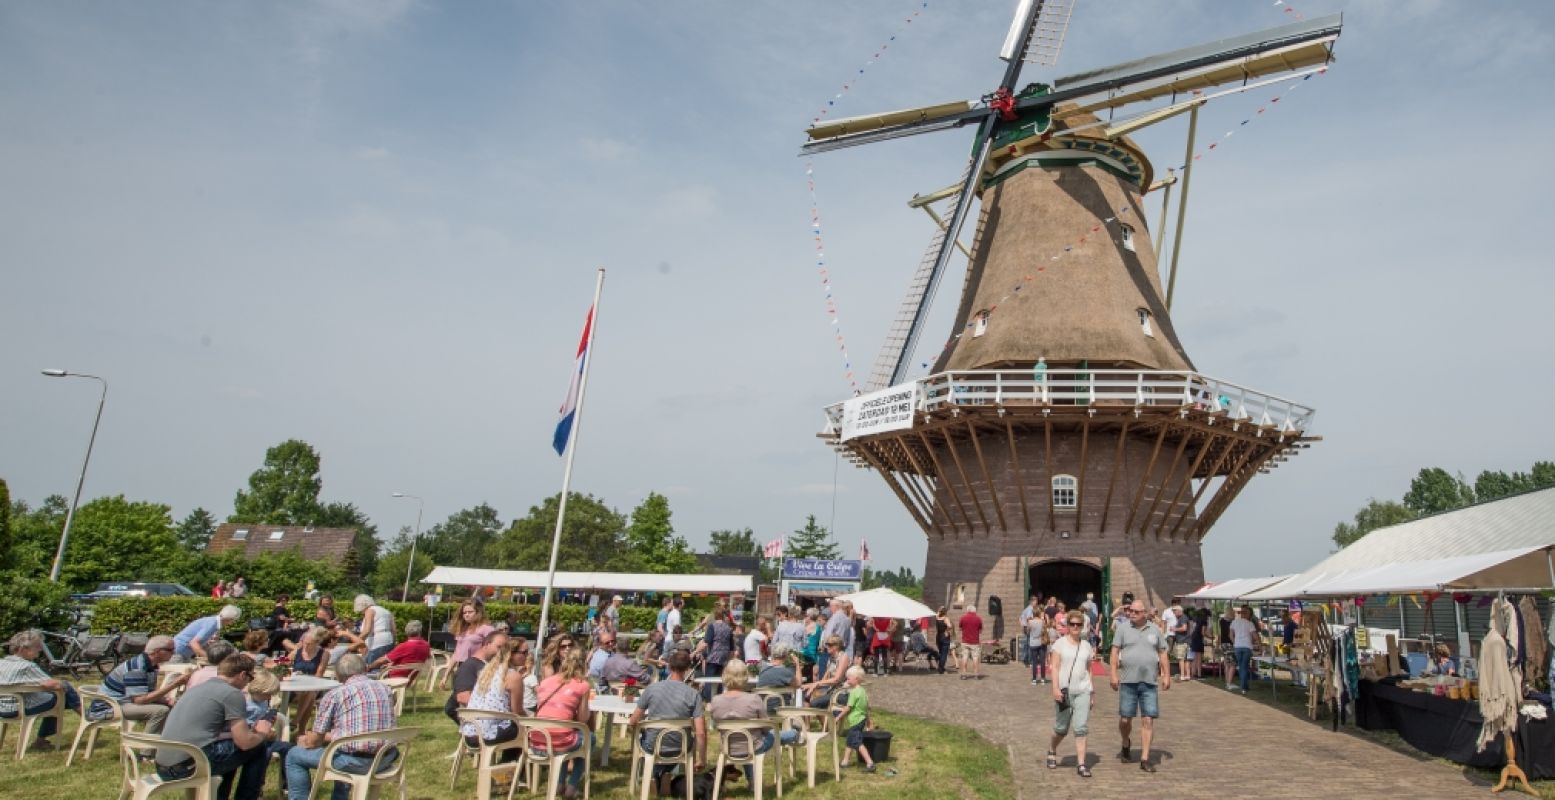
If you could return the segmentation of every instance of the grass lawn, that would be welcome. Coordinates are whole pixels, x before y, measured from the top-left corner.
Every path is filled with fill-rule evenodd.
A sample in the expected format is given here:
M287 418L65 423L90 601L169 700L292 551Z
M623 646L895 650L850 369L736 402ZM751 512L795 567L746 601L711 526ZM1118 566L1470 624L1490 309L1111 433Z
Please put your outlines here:
M878 726L893 733L891 756L876 774L866 774L856 767L845 769L842 782L834 781L829 766L817 766L817 788L804 788L805 774L802 753L797 773L797 785L785 782L785 797L816 798L876 798L898 800L961 798L1007 798L1013 795L1012 778L1005 753L971 730L916 718L875 711ZM76 728L73 716L53 741L61 749L49 754L31 753L19 763L14 759L14 730L8 734L4 749L0 751L0 798L56 797L83 800L117 797L120 778L117 756L118 736L112 731L101 732L93 758L66 769L65 759ZM421 711L404 715L402 726L422 728L412 750L408 787L411 798L474 797L475 771L467 764L454 791L449 790L448 775L456 738L455 726L440 713L444 695L419 694ZM592 773L592 796L607 800L637 797L626 787L629 765L620 737L614 740L610 767L600 769L596 756ZM278 767L272 767L267 777L265 798L280 797ZM748 785L741 779L726 796L752 796ZM764 796L775 797L769 768ZM716 760L717 736L710 743L709 764ZM819 749L830 758L829 742ZM898 773L888 777L888 768Z

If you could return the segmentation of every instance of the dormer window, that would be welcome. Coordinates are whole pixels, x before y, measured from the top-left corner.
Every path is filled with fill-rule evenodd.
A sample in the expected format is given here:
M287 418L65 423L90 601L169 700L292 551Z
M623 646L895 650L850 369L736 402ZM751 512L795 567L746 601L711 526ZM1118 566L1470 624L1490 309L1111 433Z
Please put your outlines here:
M1138 308L1136 311L1140 326L1143 334L1153 338L1154 334L1152 325L1150 312L1144 308Z
M269 541L275 541L282 540L285 533L284 528L279 530L272 530L269 535Z
M1121 243L1123 248L1131 252L1135 252L1134 235L1134 229L1129 225L1120 223L1121 235Z
M980 337L986 333L988 327L989 311L979 311L974 322L973 338Z
M232 538L235 541L243 541L248 538L249 530L247 529L238 529L234 531Z

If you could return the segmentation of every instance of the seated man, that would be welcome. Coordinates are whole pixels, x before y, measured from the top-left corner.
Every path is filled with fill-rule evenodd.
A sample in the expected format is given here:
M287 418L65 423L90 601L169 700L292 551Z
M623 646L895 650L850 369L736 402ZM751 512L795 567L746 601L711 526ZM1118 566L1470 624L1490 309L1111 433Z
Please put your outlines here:
M430 646L423 636L423 624L416 619L406 623L405 628L406 640L396 646L386 654L367 665L369 671L376 671L386 666L395 667L411 664L424 664L430 657ZM410 674L412 670L391 668L384 677L404 677Z
M336 675L342 684L320 698L311 731L302 735L286 756L285 770L290 800L307 800L312 786L313 770L319 766L326 744L338 738L393 729L398 723L393 697L388 687L367 675L363 657L353 653L344 655L336 666ZM382 742L366 741L361 743L343 746L335 755L331 768L356 774L365 774ZM332 800L347 800L350 792L349 784L337 781L333 789ZM381 763L381 768L391 765L398 755L391 753Z
M180 674L158 689L158 667L174 657L174 640L171 636L160 635L149 638L143 652L119 664L104 678L101 688L102 693L119 701L124 719L145 723L145 732L159 735L173 703L172 696L187 683L189 673ZM107 703L99 701L91 705L87 712L89 718L95 720L107 719L112 709Z
M600 671L600 676L609 686L616 687L625 685L628 679L632 679L639 687L648 683L651 669L637 660L633 654L634 649L631 640L622 637L618 642L616 652L608 657Z
M241 609L235 605L226 605L215 615L197 619L185 626L174 638L176 657L179 662L192 663L197 658L207 658L206 647L214 639L218 639L223 628L241 617Z
M8 643L9 655L0 660L0 685L36 684L50 690L63 689L66 708L70 710L80 710L80 700L74 688L67 683L52 679L35 661L43 650L42 636L35 631L24 631L11 637ZM52 691L28 694L24 699L25 711L29 716L55 709L60 697ZM53 750L55 746L48 740L58 730L59 718L47 717L41 721L37 739L33 745L34 751L45 752ZM0 717L13 718L19 716L14 699L7 697L0 700Z
M168 715L162 733L164 739L200 746L209 761L212 774L222 777L216 797L224 799L235 794L236 800L259 800L268 762L267 739L272 723L263 720L251 727L246 719L246 702L243 692L251 680L255 669L252 659L243 654L234 654L223 660L218 668L218 677L186 692ZM158 749L156 756L157 774L165 780L187 778L194 770L194 761L182 753L168 749Z
M596 682L602 679L602 670L605 663L611 656L615 649L616 641L616 633L606 630L599 630L595 636L595 645L589 656L587 664L587 675L589 679Z
M691 656L685 649L673 649L666 659L670 678L652 684L642 691L637 700L637 707L630 717L629 725L635 727L645 720L690 719L697 749L694 761L694 773L700 773L706 763L707 735L702 695L686 681L691 668ZM639 739L641 747L662 757L677 757L685 745L682 735L665 731L663 743L655 741L654 731L644 731ZM659 764L654 767L654 778L659 784L660 796L669 795L668 779L675 764Z
M185 689L191 689L218 677L220 663L230 656L239 652L236 647L225 641L219 639L206 644L206 657L211 660L208 665L195 670L189 674Z

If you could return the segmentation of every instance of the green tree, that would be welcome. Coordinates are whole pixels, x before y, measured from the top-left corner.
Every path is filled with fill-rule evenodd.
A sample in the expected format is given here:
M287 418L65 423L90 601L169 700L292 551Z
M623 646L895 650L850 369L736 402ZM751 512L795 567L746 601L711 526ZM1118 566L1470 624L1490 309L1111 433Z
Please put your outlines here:
M795 531L788 537L784 548L785 556L798 558L837 559L841 557L841 550L826 527L817 525L816 517L812 514L807 517L806 526Z
M10 519L12 509L8 487L4 479L0 479L0 571L10 570L14 565L13 559L14 542L12 536Z
M497 510L487 504L483 504L456 512L440 523L423 533L418 550L427 554L433 562L443 565L469 567L481 566L487 549L497 540L503 529Z
M50 495L37 509L31 509L24 501L16 500L11 505L11 533L12 547L11 558L14 570L23 575L46 575L56 551L68 509L68 500L60 495Z
M652 491L640 505L633 510L626 533L629 554L641 571L660 574L690 574L698 572L698 564L685 539L675 535L671 519L672 513L666 497Z
M78 509L73 525L61 574L61 581L76 590L89 590L104 581L157 581L173 575L184 555L175 532L168 505L148 502L131 502L120 496L96 498Z
M391 599L408 599L401 596L410 562L412 529L407 527L402 529L380 557L368 585L375 597ZM424 540L416 549L414 560L415 566L411 571L410 597L416 597L424 593L425 588L416 583L436 566L436 561L426 552Z
M1418 517L1464 507L1474 502L1474 491L1461 476L1456 477L1439 468L1422 469L1411 483L1402 503Z
M176 533L180 544L187 550L191 552L203 552L217 528L216 519L206 510L201 507L197 507L186 516L177 526Z
M227 521L284 525L313 523L320 510L319 496L322 486L320 475L321 460L311 445L301 440L291 439L268 449L262 467L251 475L248 482L249 491L237 491L234 503L234 512Z
M1332 536L1335 543L1341 548L1348 546L1374 530L1414 519L1416 515L1411 509L1399 503L1391 501L1381 501L1372 497L1365 506L1356 512L1353 524L1342 522L1337 525Z
M339 566L343 575L350 581L357 581L367 578L375 571L380 546L376 527L365 514L351 503L330 503L320 507L304 522L318 527L353 528L359 532L352 549L348 552Z
M759 557L763 555L760 545L756 542L754 533L751 528L747 527L741 530L719 530L711 532L710 537L709 552L714 555L733 556L754 556Z
M630 566L625 537L626 518L593 496L573 492L569 497L558 555L558 569L580 571L609 571ZM532 506L525 517L514 521L489 550L487 561L494 569L547 570L553 534L560 502L560 493L547 498L541 506Z
M1534 464L1531 470L1531 478L1534 488L1544 488L1555 486L1555 462L1541 461Z

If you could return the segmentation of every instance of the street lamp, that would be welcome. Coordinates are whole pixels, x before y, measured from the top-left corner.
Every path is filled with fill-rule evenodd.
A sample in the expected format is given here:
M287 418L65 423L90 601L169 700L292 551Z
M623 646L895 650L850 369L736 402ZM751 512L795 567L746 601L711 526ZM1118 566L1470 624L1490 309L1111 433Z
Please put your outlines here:
M412 541L412 547L406 573L406 577L402 590L401 600L408 602L408 588L414 564L417 543L419 538L419 530L422 520L422 512L424 508L424 502L422 498L401 492L394 492L391 496L395 498L413 499L418 502L418 511L415 531Z
M106 398L107 382L103 378L93 375L75 373L60 369L46 369L41 372L47 377L75 377L96 380L102 384L100 400L89 443L83 463L73 501L69 509L50 575L50 581L58 583L75 512L78 506L91 454Z

